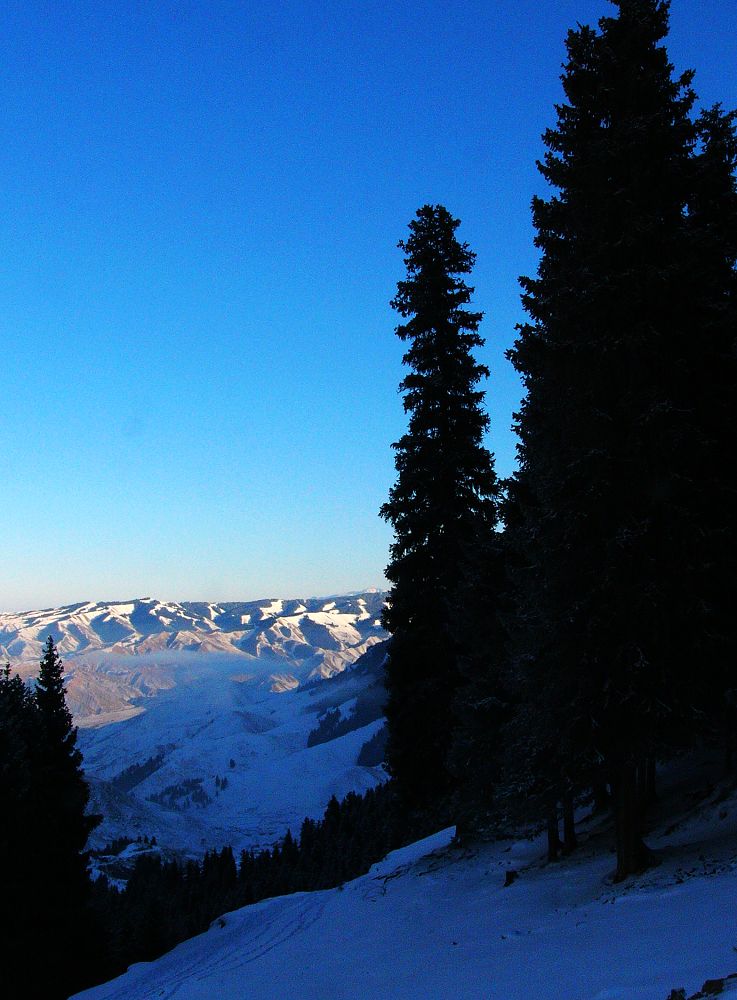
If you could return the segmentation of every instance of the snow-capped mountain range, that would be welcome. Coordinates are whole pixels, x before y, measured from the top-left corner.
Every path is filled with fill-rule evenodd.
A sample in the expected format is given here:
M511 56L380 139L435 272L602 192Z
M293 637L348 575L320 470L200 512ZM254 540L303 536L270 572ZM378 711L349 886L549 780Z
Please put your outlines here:
M205 602L161 602L150 597L118 602L88 602L50 609L14 614L0 614L0 655L8 659L38 659L48 635L53 637L63 657L104 651L114 654L137 654L171 650L206 652L242 652L257 656L274 654L279 657L303 663L321 651L345 652L380 634L379 618L385 595L377 590L347 596L288 600L270 599L248 602L209 603ZM319 671L324 677L337 672L347 660L335 659L335 667Z
M64 660L68 674L68 698L78 724L83 727L125 717L135 702L173 684L172 669L185 662L192 665L197 658L178 654L228 654L239 659L247 674L249 662L260 661L256 673L276 690L292 689L310 678L334 676L361 656L370 646L386 637L379 620L385 594L375 591L326 599L283 600L271 599L242 603L164 602L148 598L117 602L91 602L17 614L0 614L0 660L27 677L36 671L46 638L51 634Z
M266 845L283 836L289 826L296 831L305 816L320 817L330 797L373 786L385 776L377 761L359 764L362 748L381 728L383 630L379 622L384 594L369 592L325 599L275 600L223 604L162 602L151 599L80 604L34 612L0 615L0 659L27 678L35 675L46 636L52 635L64 660L69 705L75 716L94 810L104 815L104 822L93 835L92 846L97 848L120 836L154 835L161 847L194 854L229 843L235 848ZM333 723L315 744L310 736L328 712ZM353 713L358 699L362 699L361 713Z

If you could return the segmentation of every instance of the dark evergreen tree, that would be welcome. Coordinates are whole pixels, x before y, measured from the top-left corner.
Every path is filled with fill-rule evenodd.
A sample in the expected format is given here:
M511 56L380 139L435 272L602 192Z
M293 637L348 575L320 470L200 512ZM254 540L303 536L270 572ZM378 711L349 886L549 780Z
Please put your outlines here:
M89 919L88 902L90 887L85 849L88 834L98 819L85 814L89 794L81 770L81 755L76 747L76 733L65 700L61 662L50 638L44 652L36 688L32 692L18 676L11 677L7 666L0 676L0 812L4 818L0 828L0 905L3 929L3 987L8 997L42 996L63 998L95 980L99 965L101 940ZM41 941L45 961L37 960Z
M57 832L54 853L59 852L54 864L58 882L67 883L70 889L81 889L82 896L86 892L88 859L85 849L90 832L100 823L101 817L86 813L90 793L82 768L82 755L77 746L77 730L66 702L62 661L50 636L45 646L35 691L40 730L39 760L40 766L39 785L49 821L54 824Z
M703 446L693 453L694 508L700 511L703 558L698 579L690 583L699 595L701 642L698 652L699 672L695 679L702 693L701 709L732 757L737 746L737 686L732 672L737 650L737 631L732 599L737 553L737 490L726 463L737 453L737 230L737 155L736 112L727 112L719 105L702 112L696 122L699 146L695 164L688 219L692 250L691 288L692 322L697 348L689 374L696 388L699 418L704 431Z
M94 929L88 918L89 882L86 847L89 834L100 821L100 817L87 814L89 791L82 769L82 756L77 746L77 731L66 703L62 662L57 652L53 639L49 637L44 650L34 694L38 719L38 742L33 755L33 827L29 832L29 838L36 848L31 869L29 891L36 907L33 923L37 938L44 940L45 954L57 964L59 989L66 995L81 983L88 982L89 970L84 968L87 953L79 944L94 939Z
M34 782L32 764L33 755L38 739L37 710L30 690L18 675L10 676L10 669L7 665L0 673L0 821L0 925L3 929L0 938L0 974L5 992L12 998L23 996L29 982L29 970L33 969L32 959L33 943L32 936L35 901L29 890L33 859L29 846L36 825L32 807Z
M410 371L400 385L409 419L408 432L395 444L397 480L380 514L394 526L395 537L386 574L392 584L383 620L392 637L386 670L388 730L387 762L401 798L409 808L427 809L447 800L453 784L448 762L453 724L453 705L460 679L457 616L460 592L468 585L471 551L495 529L498 488L491 456L481 442L489 420L481 408L484 393L476 387L489 371L471 353L484 343L477 331L483 314L466 310L474 290L463 281L475 262L475 254L455 237L459 222L442 206L424 205L410 224L410 236L398 246L405 252L406 279L400 282L392 306L406 321L396 328L397 336L410 345L403 359Z
M528 707L538 792L554 802L592 782L603 766L615 790L619 878L645 863L636 775L650 756L689 729L693 714L692 666L696 593L681 582L692 578L700 558L689 459L703 438L688 372L695 352L688 300L690 253L687 213L693 144L691 73L675 78L662 43L668 29L668 3L661 0L618 0L618 16L601 19L598 32L585 26L569 33L563 83L567 100L558 107L558 123L543 136L548 151L539 169L556 193L532 203L541 257L537 278L523 279L524 303L533 323L522 327L511 357L528 390L518 418L520 469L514 490L521 507L515 536L519 606L514 642L516 663L532 697Z
M459 840L500 835L505 824L499 794L502 777L503 743L502 733L512 711L507 649L506 606L508 587L506 571L506 541L503 533L491 531L481 536L469 557L467 582L460 592L456 611L459 684L455 699L454 728L449 761L456 785L453 803L453 815Z

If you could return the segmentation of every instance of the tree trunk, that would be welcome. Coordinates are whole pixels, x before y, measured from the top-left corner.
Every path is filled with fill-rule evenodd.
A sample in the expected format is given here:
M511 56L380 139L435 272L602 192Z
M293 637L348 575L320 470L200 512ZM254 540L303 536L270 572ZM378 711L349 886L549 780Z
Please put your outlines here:
M653 803L657 799L656 786L656 762L654 757L648 757L646 763L646 802L648 805Z
M595 782L591 789L594 797L594 813L608 812L612 806L612 797L609 793L609 786L605 778L601 778L603 780Z
M593 785L594 811L596 813L604 812L610 808L611 800L606 781L603 780Z
M641 814L644 815L649 805L654 801L656 796L655 789L655 760L651 757L643 757L636 766L636 776L637 792L641 809Z
M642 839L641 830L642 812L641 797L639 793L637 769L634 764L624 764L619 767L613 788L614 798L617 863L614 881L618 882L637 872L644 870L648 865L650 855Z
M557 861L561 848L561 843L559 838L559 834L557 804L553 804L548 811L547 823L548 861Z
M574 805L572 794L568 793L563 797L563 822L564 826L563 849L563 854L569 854L574 851L577 846L577 840L575 830Z

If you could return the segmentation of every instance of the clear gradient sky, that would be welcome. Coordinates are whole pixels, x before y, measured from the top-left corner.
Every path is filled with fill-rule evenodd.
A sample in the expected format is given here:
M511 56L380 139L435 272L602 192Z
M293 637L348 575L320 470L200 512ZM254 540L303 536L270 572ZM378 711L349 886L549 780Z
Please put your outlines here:
M514 440L508 427L521 390L503 355L521 318L517 277L536 268L528 203L543 186L534 168L543 129L553 122L566 28L613 11L607 0L524 0L372 2L76 0L72 3L8 0L0 10L0 94L3 118L0 182L0 339L3 384L0 610L21 610L91 599L131 598L238 600L269 596L308 596L382 585L391 531L376 515L395 476L391 448L406 424L398 391L402 350L388 304L403 268L396 244L419 205L440 202L463 221L459 234L478 252L475 305L485 311L483 359L493 370L486 397L493 424L489 441L502 475L514 468ZM669 51L678 70L693 66L702 102L737 106L737 0L674 0Z

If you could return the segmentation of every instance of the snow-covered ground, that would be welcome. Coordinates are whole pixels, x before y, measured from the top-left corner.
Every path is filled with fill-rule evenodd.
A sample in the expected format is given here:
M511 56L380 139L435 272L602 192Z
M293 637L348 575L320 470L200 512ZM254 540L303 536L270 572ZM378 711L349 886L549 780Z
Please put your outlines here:
M347 1000L352 997L405 1000L666 1000L673 988L683 987L689 997L707 980L737 971L737 799L714 796L691 811L683 799L678 817L663 814L661 826L648 839L663 859L660 866L619 886L606 882L614 864L610 835L599 820L584 826L584 842L575 856L557 864L544 864L542 840L506 841L468 852L451 846L451 829L390 855L366 875L333 890L274 898L226 915L202 935L184 943L154 963L136 965L120 978L79 995L87 1000L201 1000ZM520 876L505 889L505 872L513 868ZM724 995L737 996L729 980Z

